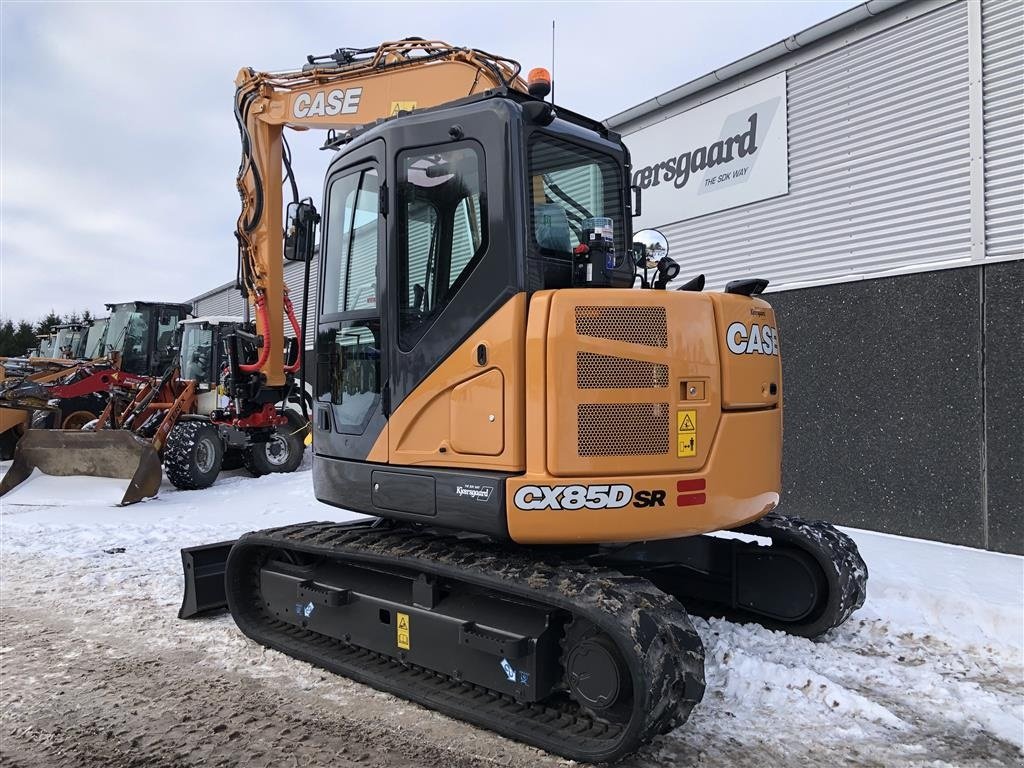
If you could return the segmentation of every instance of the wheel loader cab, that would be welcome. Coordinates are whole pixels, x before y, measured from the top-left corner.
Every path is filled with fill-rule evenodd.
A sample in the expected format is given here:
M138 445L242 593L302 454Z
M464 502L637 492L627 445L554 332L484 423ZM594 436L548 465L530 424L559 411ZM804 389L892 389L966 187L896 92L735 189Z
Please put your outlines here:
M176 357L175 336L179 322L191 314L191 304L169 304L136 301L105 305L111 314L107 324L103 345L105 355L120 354L120 370L138 375L161 376Z
M622 541L676 536L736 525L762 515L778 502L780 413L778 359L753 361L743 373L756 377L756 400L744 389L735 405L755 418L724 420L719 347L722 321L774 324L768 304L750 297L622 290L633 285L627 151L617 136L592 120L566 113L556 118L548 104L501 92L400 116L360 133L344 146L328 170L324 194L314 433L316 496L324 502L370 514L473 531L523 542ZM737 444L746 440L765 444L728 497L707 494L713 438L727 420L733 433L719 471L735 472L745 459ZM678 430L696 421L703 431L684 448ZM686 403L689 383L703 393L703 400Z

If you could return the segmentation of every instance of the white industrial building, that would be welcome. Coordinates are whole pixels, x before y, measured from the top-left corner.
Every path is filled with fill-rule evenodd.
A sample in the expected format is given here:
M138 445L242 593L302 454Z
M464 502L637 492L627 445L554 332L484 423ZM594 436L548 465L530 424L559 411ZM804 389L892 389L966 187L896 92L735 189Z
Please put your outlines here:
M739 275L763 274L773 280L769 291L1021 259L1024 235L1022 185L1022 45L1024 6L1019 0L872 0L778 43L609 118L606 123L624 137L633 154L634 184L638 170L708 145L725 135L723 121L735 114L745 130L751 113L760 117L757 153L693 172L685 185L662 181L643 190L642 226L659 226L673 245L673 256L685 266L680 278L693 271L705 272L712 289ZM749 166L749 174L728 184L704 185L705 181Z

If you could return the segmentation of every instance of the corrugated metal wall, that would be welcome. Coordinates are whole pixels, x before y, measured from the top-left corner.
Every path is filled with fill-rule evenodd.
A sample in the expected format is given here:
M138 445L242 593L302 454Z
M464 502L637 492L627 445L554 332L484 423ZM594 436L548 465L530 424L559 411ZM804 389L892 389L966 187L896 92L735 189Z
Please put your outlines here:
M1024 4L1019 0L985 0L982 5L982 53L985 168L985 218L986 258L1024 257L1024 139L1021 134L1024 123Z
M201 316L223 315L242 316L244 311L244 303L237 288L230 286L221 290L193 301L196 315ZM298 317L301 323L301 303L304 274L304 264L297 262L284 262L284 279L292 297ZM310 308L307 320L306 347L312 347L315 337L316 311L316 296L319 259L315 257L311 264ZM286 319L285 330L287 336L291 336L290 326Z
M970 181L967 4L954 3L791 68L788 74L790 189L789 195L661 227L671 242L671 254L682 266L680 281L704 271L710 288L720 288L730 279L751 276L770 278L775 290L895 271L912 271L970 263Z

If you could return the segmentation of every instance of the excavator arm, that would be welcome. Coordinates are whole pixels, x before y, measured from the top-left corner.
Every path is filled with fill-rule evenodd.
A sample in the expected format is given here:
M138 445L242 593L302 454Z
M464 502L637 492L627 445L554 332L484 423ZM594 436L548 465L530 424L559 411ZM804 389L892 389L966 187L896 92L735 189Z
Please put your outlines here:
M290 369L284 361L284 318L287 314L297 338L300 330L283 279L283 183L289 179L296 203L298 191L291 177L283 131L286 126L299 131L314 128L347 131L403 111L435 106L494 88L504 87L527 92L527 85L519 76L520 64L476 49L460 48L438 41L408 39L365 49L341 49L325 57L311 57L301 70L271 73L242 69L236 80L235 112L241 135L242 155L237 180L242 206L236 231L239 248L239 282L244 295L253 303L261 345L258 361L241 368L244 372L264 374L266 388L284 387Z

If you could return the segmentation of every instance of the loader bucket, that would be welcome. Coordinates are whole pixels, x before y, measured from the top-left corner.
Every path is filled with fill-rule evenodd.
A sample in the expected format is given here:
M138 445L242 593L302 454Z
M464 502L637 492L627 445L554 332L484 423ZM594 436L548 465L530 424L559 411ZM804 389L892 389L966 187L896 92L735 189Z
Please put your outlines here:
M41 430L29 429L18 442L12 466L0 482L0 496L3 496L29 478L37 468L44 475L59 476L79 476L117 478L131 480L118 505L122 506L156 496L162 479L162 470L159 455L150 443L125 430L105 430L94 432L71 430Z

